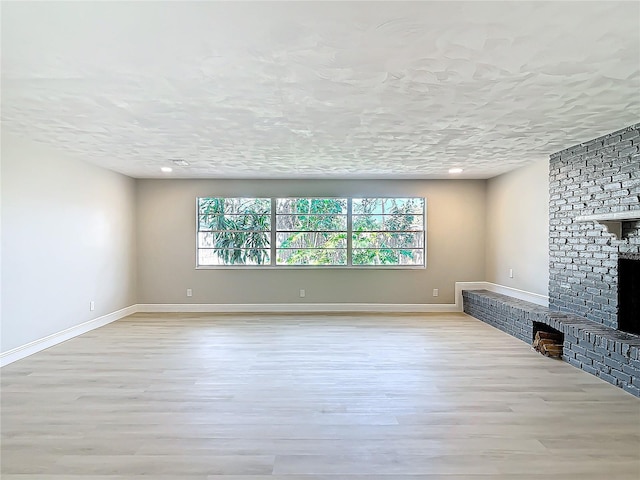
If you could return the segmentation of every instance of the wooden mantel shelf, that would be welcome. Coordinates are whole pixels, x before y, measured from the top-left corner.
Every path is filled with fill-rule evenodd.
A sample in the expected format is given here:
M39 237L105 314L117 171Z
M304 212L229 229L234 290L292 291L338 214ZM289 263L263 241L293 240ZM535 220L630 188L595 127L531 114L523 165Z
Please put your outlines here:
M633 210L631 211L606 213L604 214L596 214L579 216L575 218L575 221L580 222L590 222L592 221L603 225L608 232L618 239L622 239L622 226L623 222L631 222L640 221L640 210Z

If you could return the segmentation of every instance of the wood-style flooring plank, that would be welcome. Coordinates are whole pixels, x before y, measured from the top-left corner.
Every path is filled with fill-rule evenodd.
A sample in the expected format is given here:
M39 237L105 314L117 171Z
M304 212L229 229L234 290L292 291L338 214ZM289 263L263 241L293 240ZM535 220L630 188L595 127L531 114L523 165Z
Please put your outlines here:
M396 315L260 315L136 314L4 367L0 372L2 393L0 470L3 480L123 480L127 479L182 480L544 480L557 477L566 480L637 480L640 476L640 401L633 396L563 362L543 357L521 342L464 314Z

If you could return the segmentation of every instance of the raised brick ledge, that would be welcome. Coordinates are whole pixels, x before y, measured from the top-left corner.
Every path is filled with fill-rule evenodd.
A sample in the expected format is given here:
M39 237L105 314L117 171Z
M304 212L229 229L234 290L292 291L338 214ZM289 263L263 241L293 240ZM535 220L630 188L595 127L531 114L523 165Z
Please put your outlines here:
M640 398L640 336L619 331L579 316L550 310L546 307L505 295L485 290L466 290L462 292L464 312L480 320L504 331L529 344L533 342L533 322L540 322L562 332L565 336L563 352L563 360L631 393Z

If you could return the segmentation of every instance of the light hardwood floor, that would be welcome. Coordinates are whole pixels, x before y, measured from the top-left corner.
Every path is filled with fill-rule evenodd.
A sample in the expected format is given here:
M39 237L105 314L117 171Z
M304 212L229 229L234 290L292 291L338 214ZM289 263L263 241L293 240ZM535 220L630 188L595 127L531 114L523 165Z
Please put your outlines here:
M565 363L540 356L523 343L464 314L405 316L233 316L137 314L2 368L2 480L101 479L208 480L437 480L549 480L638 480L640 476L640 400Z

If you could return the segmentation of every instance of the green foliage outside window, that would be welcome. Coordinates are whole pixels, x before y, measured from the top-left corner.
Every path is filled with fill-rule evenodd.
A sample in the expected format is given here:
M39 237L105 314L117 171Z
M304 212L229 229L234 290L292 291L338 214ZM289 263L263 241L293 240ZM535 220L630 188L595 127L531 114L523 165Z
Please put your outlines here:
M225 265L248 264L254 264L261 265L270 263L270 199L240 198L199 198L199 248L205 248L219 258L220 262Z
M334 198L330 199L305 198L276 199L277 241L277 253L276 264L281 265L347 265L347 199Z
M352 265L400 265L423 264L423 249L424 243L423 224L424 200L420 198L362 198L352 200L353 222Z

